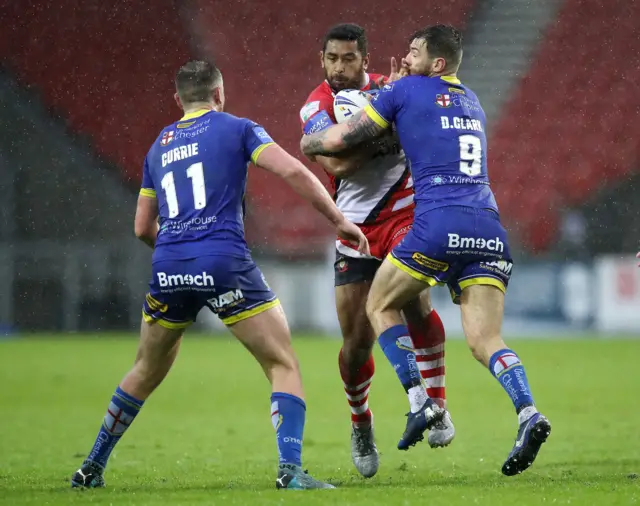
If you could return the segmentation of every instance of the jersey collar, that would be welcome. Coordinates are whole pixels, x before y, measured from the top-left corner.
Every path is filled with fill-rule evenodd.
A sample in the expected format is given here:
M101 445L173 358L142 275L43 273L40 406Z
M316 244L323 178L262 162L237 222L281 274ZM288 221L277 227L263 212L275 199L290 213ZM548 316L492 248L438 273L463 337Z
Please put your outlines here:
M212 108L203 108L184 115L180 120L181 121L197 118L213 110Z
M441 79L450 84L461 84L461 82L457 77L453 76L441 76Z

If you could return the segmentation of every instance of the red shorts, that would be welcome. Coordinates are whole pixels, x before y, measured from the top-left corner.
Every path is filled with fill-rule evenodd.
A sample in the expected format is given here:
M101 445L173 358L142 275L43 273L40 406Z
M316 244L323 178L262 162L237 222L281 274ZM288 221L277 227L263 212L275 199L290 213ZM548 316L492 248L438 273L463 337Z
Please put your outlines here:
M353 249L340 240L342 251L336 251L336 260L334 264L335 280L335 286L372 280L377 270L386 256L397 246L412 228L414 213L412 208L402 211L382 222L370 225L361 225L360 227L369 241L371 257L360 258L351 256L344 252L346 247Z

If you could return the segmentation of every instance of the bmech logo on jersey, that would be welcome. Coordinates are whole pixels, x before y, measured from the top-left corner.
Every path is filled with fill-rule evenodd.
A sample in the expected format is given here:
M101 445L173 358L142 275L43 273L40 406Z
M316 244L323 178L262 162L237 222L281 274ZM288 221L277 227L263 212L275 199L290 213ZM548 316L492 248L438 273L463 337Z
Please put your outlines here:
M228 308L236 305L245 300L243 293L240 289L235 289L227 292L216 297L209 299L208 302L212 307L215 310L227 309Z
M465 249L485 249L490 251L503 252L504 250L504 244L498 236L494 239L488 239L472 237L462 237L458 234L450 233L448 235L448 248Z
M166 146L174 140L174 131L167 131L163 133L160 143L162 146Z
M158 272L157 275L159 286L163 288L188 287L192 286L199 287L214 287L214 277L204 271L200 274L195 275L189 274L168 274L164 272Z

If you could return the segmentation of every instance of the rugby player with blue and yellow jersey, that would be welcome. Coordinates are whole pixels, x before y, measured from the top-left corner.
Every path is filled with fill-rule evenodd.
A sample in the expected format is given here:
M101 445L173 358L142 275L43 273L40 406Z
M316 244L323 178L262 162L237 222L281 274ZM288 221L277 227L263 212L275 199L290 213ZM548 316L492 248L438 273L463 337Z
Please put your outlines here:
M93 447L80 469L72 476L72 487L104 487L103 474L113 448L133 421L145 401L166 376L177 355L185 329L194 322L203 306L213 311L259 362L272 386L271 417L276 434L279 457L276 486L285 489L334 488L311 477L301 469L301 452L306 409L300 374L285 316L276 297L252 258L244 236L243 218L248 166L251 162L278 175L334 224L339 236L353 243L360 251L368 253L368 243L362 232L343 216L320 181L298 161L278 146L263 128L250 120L224 113L224 91L221 73L213 64L192 60L177 72L175 98L185 116L163 129L149 151L144 162L142 184L135 217L135 234L153 248L152 279L143 305L140 341L135 363L115 391ZM175 420L179 421L184 413L176 413Z
M404 77L386 85L365 109L348 121L303 138L300 146L307 156L334 155L380 135L391 127L395 128L410 166L414 184L416 206L413 227L400 244L393 249L375 275L367 304L367 312L382 348L407 392L414 391L424 396L419 399L409 396L411 412L398 448L404 449L421 440L425 431L441 413L432 400L418 387L420 378L408 331L400 313L401 307L427 287L448 284L455 302L460 304L464 331L473 356L487 367L511 398L518 416L519 426L515 444L502 467L502 473L510 476L522 472L532 464L551 431L551 424L536 408L524 368L517 354L504 343L501 333L505 291L513 268L506 232L501 224L497 205L489 184L487 161L486 118L477 96L456 77L462 56L462 36L454 27L435 24L411 35L409 52L403 61Z

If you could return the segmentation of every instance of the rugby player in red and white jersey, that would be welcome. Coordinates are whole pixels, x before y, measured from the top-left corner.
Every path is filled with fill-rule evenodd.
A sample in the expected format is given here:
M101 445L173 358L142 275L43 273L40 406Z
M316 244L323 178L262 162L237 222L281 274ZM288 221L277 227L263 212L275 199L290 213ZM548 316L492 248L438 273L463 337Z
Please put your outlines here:
M343 344L339 356L339 367L351 413L352 427L351 444L353 464L364 477L371 477L377 472L379 461L373 430L372 415L368 405L368 394L374 371L373 348L375 337L365 311L366 302L371 282L382 261L395 245L399 243L412 226L414 209L412 179L402 151L394 135L388 135L340 158L318 156L314 159L328 173L337 205L349 220L360 225L370 243L371 256L364 256L341 240L336 240L335 287L337 311L343 337ZM353 24L339 24L330 29L325 36L320 58L326 79L312 91L299 113L304 135L319 131L336 122L333 108L335 94L344 89L359 89L373 94L387 81L385 76L367 72L369 59L365 29ZM441 405L445 403L444 328L425 291L419 299L409 302L404 309L416 355L416 360L429 396ZM448 415L429 432L428 440L431 447L448 446L456 433ZM395 62L392 58L392 79L399 77Z

